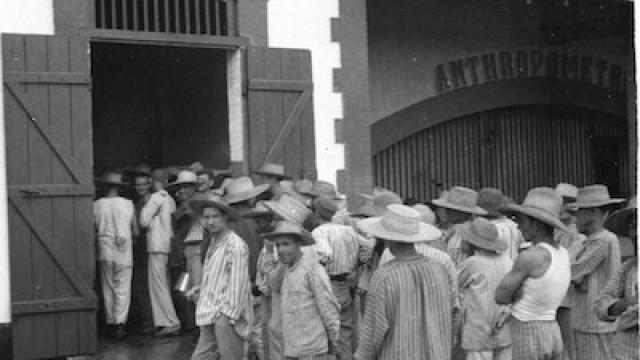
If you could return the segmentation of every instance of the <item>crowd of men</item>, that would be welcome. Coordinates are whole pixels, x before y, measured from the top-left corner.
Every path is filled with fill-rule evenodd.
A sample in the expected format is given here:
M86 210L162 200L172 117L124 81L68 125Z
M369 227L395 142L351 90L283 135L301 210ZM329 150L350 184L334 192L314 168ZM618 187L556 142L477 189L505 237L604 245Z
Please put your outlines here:
M255 359L390 359L442 360L451 359L635 359L638 352L638 299L636 241L636 200L611 198L605 185L590 185L579 189L567 183L531 189L520 205L495 188L471 189L456 185L426 204L411 204L389 189L375 188L371 194L361 194L366 204L349 212L344 199L329 182L288 178L282 165L266 164L259 172L234 178L225 173L199 167L174 171L141 166L122 172L107 172L96 181L101 194L94 204L101 285L107 334L116 338L125 337L129 311L149 299L153 336L173 336L195 325L198 329L192 359ZM618 236L632 239L634 253L623 262ZM136 273L143 273L146 293L131 295ZM146 269L137 270L137 256L146 258ZM133 184L133 201L125 197ZM183 292L176 296L175 285Z

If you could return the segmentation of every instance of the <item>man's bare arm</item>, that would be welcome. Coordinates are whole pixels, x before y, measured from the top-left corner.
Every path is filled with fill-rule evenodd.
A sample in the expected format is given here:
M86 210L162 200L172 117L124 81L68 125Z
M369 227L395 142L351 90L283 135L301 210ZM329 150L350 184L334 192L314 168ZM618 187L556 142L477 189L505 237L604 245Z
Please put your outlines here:
M502 280L495 292L494 297L497 304L510 304L515 303L514 296L521 287L528 276L544 263L544 253L540 253L540 249L532 248L521 252L516 259L512 269Z

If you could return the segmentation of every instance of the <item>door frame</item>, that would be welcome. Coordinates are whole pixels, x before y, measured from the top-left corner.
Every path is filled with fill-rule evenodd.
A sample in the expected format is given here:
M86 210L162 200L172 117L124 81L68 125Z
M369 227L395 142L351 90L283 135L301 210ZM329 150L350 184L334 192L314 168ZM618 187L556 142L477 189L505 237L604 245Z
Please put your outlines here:
M246 63L243 59L250 42L249 38L242 36L221 36L163 33L94 29L85 29L81 32L89 39L89 43L111 43L131 45L143 45L200 48L225 50L227 57L227 70L228 130L231 170L234 177L248 172L249 168L248 157L247 133L246 98Z

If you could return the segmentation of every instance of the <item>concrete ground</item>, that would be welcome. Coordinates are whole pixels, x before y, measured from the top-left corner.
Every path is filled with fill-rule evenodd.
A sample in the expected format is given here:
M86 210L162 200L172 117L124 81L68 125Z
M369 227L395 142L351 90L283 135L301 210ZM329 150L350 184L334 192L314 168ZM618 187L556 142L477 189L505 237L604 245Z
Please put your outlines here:
M99 345L98 354L91 356L85 356L69 358L69 360L189 360L194 347L191 347L192 333L176 336L178 337L160 338L155 338L151 336L131 335L124 340L118 341L109 338L101 337L99 340Z

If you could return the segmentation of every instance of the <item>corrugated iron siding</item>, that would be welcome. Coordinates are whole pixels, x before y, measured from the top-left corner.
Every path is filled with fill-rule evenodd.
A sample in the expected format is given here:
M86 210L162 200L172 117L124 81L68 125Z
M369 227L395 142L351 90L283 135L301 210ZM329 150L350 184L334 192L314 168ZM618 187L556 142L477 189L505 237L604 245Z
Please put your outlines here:
M377 185L384 186L400 193L403 197L426 201L435 197L443 190L454 185L462 185L477 189L486 186L496 186L519 201L529 189L536 186L555 186L558 182L565 181L581 186L591 183L595 180L590 141L592 135L607 137L619 137L621 142L626 144L626 122L611 115L561 105L529 105L497 109L452 120L424 130L405 139L374 155L374 176ZM625 147L621 145L620 160L620 189L628 190L628 158Z

